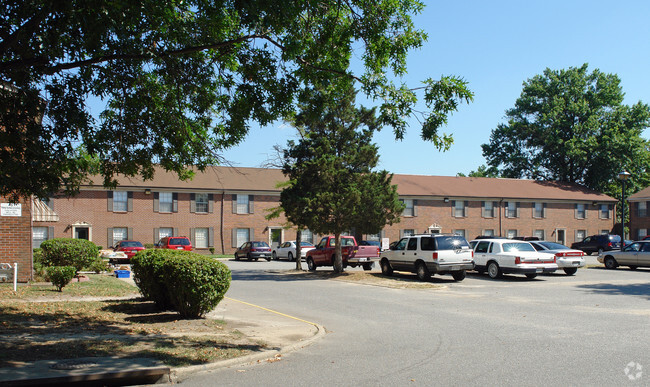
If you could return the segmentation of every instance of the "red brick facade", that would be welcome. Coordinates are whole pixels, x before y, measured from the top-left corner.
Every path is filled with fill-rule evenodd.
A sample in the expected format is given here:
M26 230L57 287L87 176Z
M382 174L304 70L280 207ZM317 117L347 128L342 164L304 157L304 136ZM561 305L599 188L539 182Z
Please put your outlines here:
M20 201L20 211L15 207L10 210L6 208L0 214L0 247L0 263L8 263L12 265L18 262L18 282L26 282L32 279L33 268L32 251L32 222L31 201ZM3 197L0 197L0 203L4 205L11 203ZM19 213L20 216L13 216Z

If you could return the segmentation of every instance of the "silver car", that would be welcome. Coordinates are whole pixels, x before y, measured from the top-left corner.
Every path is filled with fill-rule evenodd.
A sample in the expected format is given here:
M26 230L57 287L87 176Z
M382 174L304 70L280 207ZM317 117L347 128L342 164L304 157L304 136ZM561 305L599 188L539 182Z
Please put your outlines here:
M563 270L567 275L571 275L575 274L578 268L585 266L585 259L584 257L585 253L581 250L572 249L559 243L548 241L529 241L538 252L555 255L558 268Z
M622 251L618 250L606 251L598 256L598 260L600 263L604 263L607 269L614 269L620 266L627 266L634 270L638 267L650 267L650 241L643 240L645 241L637 241L625 246Z

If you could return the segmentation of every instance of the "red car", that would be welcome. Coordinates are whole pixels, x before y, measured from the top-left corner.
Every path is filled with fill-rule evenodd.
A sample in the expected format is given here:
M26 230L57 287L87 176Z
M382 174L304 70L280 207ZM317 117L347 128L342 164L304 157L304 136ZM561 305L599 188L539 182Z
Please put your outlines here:
M128 261L136 254L140 251L145 249L142 243L138 241L128 240L122 240L117 243L113 248L114 251L118 251L122 252L126 254Z
M163 237L156 245L157 248L168 249L182 250L191 251L193 248L190 240L186 237Z

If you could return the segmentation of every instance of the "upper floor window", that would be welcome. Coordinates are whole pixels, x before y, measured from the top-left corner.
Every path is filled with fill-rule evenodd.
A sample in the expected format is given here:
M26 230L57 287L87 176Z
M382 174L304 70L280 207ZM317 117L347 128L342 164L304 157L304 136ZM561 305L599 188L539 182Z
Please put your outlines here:
M482 217L486 218L490 218L495 217L494 210L494 202L490 201L485 201L481 204L483 204L482 209Z
M404 216L415 216L415 200L411 199L399 199L404 203L405 207L402 214Z
M576 204L575 207L575 217L578 219L585 219L586 217L586 205L584 204Z
M113 194L113 211L116 212L126 212L128 209L128 195L127 191L114 191Z
M646 217L647 215L647 203L645 202L638 202L637 205L637 216L640 217Z
M199 213L208 213L209 207L208 198L208 194L206 193L197 193L195 196L195 204L196 212Z
M536 218L544 218L545 216L545 204L540 202L535 202L533 205L533 217Z
M600 207L600 219L608 219L610 218L610 214L609 205L607 204L601 204Z
M518 211L519 203L511 201L507 202L506 201L505 216L507 218L517 218L518 216Z
M159 195L159 212L169 212L171 213L173 209L173 194L170 192L160 192Z
M457 217L465 217L466 215L466 208L467 204L465 201L459 200L456 200L452 201L452 216Z
M253 195L233 194L233 213L240 214L244 214L253 213Z

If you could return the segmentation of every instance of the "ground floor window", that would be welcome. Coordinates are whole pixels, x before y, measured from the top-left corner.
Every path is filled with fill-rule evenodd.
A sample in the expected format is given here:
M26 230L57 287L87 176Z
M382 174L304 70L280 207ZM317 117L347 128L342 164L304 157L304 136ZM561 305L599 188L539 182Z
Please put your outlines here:
M402 237L405 237L415 235L415 233L413 229L405 229L403 230L402 231Z
M542 229L538 229L533 231L533 236L539 238L540 240L544 240L545 238L545 231Z
M39 248L42 242L49 239L48 236L48 227L33 227L32 232L32 240L33 248Z
M495 229L484 229L482 233L483 236L493 236L495 235L494 230Z
M518 236L518 234L517 230L511 229L512 230L507 230L507 235L506 233L507 238L514 238Z
M585 239L586 237L586 230L576 230L575 235L575 241L581 241Z
M368 234L366 235L366 239L370 241L380 241L381 239L381 234L379 233L375 234Z
M125 227L114 227L113 230L113 245L114 245L123 240L127 240L128 238L128 229Z
M249 239L250 233L248 228L238 228L236 231L236 243L237 247L241 246L244 243L249 241Z
M603 230L602 229L600 233L603 235L606 235L610 233L610 231L606 229Z
M313 243L313 233L308 229L304 229L301 233L301 241L311 243Z
M209 240L209 229L207 228L195 228L194 230L195 248L208 248Z
M463 229L455 229L457 230L453 230L453 234L460 236L465 237L465 230Z
M643 239L648 235L647 233L647 229L639 229L638 231L637 238L638 240L642 240Z

